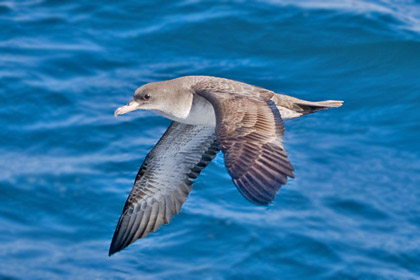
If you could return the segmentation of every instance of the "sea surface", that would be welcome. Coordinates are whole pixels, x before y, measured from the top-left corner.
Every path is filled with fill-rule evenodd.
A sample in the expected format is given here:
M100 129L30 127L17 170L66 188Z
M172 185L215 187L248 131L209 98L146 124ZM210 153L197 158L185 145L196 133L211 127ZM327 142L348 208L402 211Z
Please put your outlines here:
M125 1L30 0L0 2L0 279L420 279L420 0L261 1ZM114 230L140 164L171 122L150 112L138 111L114 119L113 110L128 102L137 87L149 82L175 78L184 75L213 75L242 81L311 101L332 99L344 100L344 106L286 122L285 147L295 168L295 178L287 183L268 207L253 205L239 194L227 173L221 154L202 172L182 210L169 224L111 257L107 254Z

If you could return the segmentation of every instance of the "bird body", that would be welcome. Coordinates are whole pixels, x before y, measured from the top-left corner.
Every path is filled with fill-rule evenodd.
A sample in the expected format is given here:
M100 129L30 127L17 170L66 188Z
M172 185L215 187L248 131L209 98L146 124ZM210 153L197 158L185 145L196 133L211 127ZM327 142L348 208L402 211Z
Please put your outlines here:
M110 255L124 248L136 240L143 237L156 230L163 224L169 222L173 215L179 212L189 193L194 180L220 150L224 153L225 165L235 185L243 196L253 203L265 205L272 201L282 185L286 184L288 177L293 177L294 168L289 161L283 145L284 119L294 118L328 108L341 106L342 102L333 100L317 102L312 102L277 93L263 88L232 80L208 76L187 76L171 80L146 84L137 89L131 102L115 111L115 116L139 109L149 110L174 121L143 162L119 220L110 248Z
M162 88L161 92L168 96L168 101L163 108L156 109L144 107L143 109L149 110L169 119L183 123L207 126L215 126L215 115L213 105L206 99L198 95L191 89L207 85L219 85L218 90L231 91L237 94L245 94L250 96L255 95L257 98L262 92L272 97L270 99L275 103L281 115L282 119L287 120L324 109L328 108L341 106L342 101L331 100L318 102L312 102L303 100L282 94L278 94L265 89L240 82L223 78L208 76L184 76L173 80L149 83L144 86L137 89L135 94L139 95L143 91L154 91ZM125 114L120 112L117 109L116 114Z

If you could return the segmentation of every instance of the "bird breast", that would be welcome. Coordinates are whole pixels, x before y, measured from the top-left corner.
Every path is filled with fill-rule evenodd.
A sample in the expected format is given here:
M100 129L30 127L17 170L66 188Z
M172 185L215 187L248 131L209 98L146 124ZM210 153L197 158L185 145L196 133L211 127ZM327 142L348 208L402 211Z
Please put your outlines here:
M181 122L194 125L208 126L215 127L216 125L216 120L214 108L212 104L204 98L200 96L194 94L190 110L186 118Z

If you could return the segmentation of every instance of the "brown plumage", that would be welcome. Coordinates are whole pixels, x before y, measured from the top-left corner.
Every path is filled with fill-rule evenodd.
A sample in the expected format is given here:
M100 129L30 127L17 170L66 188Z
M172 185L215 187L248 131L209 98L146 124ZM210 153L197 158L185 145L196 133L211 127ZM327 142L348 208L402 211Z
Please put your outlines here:
M206 76L188 76L168 81L147 84L137 89L132 101L127 105L119 108L115 111L115 116L139 109L151 110L174 121L146 158L140 169L117 226L110 248L110 255L124 248L136 240L156 230L164 223L168 223L173 215L179 212L191 189L192 182L221 149L224 154L225 165L234 183L243 196L253 203L265 205L272 201L281 186L287 183L287 177L293 177L294 168L289 161L282 142L284 130L283 120L297 117L331 107L340 107L343 101L333 101L311 102L280 94L258 87L243 83L226 79Z

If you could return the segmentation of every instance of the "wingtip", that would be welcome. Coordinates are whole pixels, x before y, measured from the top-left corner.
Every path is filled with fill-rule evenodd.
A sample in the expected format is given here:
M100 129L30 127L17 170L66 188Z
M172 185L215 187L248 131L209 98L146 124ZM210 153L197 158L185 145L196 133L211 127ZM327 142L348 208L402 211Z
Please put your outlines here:
M117 245L113 242L112 242L109 249L108 256L110 257L116 253L122 250L125 247L120 246L122 245L116 246Z
M114 254L120 250L116 250L113 245L112 243L109 249L108 256L110 257Z
M121 238L117 237L119 236L119 232L120 224L118 224L110 245L109 252L108 256L109 255L110 256L120 251L126 247L124 243L125 242L122 242Z
M290 166L294 169L288 174L287 175L288 177L294 179L295 179L295 175L294 172L295 170L293 166L292 165Z

